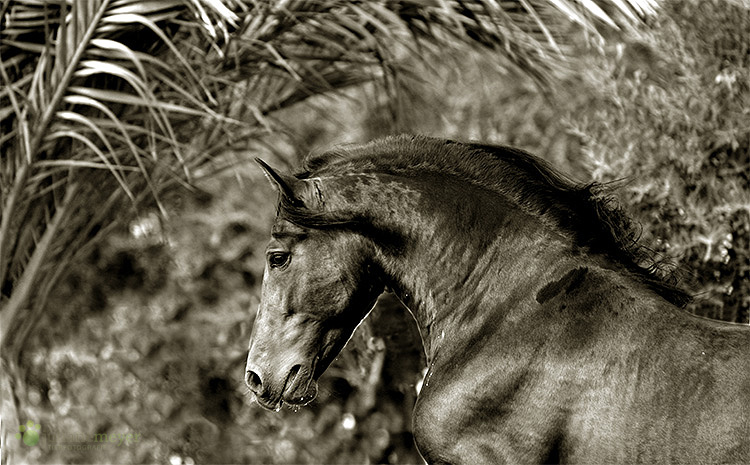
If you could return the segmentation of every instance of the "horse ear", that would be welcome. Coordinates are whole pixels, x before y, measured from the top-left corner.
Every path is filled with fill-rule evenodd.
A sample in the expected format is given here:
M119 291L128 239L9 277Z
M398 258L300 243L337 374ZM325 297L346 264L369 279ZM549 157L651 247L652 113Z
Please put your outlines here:
M278 191L291 202L295 204L304 204L304 201L302 200L297 192L304 188L303 182L290 175L279 173L272 168L260 158L255 158L255 160L262 168L267 178Z

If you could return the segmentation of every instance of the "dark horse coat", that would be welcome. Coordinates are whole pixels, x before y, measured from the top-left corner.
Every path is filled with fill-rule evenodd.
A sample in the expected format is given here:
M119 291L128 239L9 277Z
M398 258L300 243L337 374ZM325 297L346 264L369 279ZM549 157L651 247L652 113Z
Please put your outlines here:
M271 409L310 402L316 393L316 382L386 287L393 289L417 319L429 367L414 413L414 433L420 452L431 463L750 463L750 329L747 325L729 324L696 317L681 309L690 297L639 265L645 256L635 245L627 220L605 200L597 199L595 186L574 185L534 157L516 149L403 136L336 150L307 160L304 172L292 177L262 166L282 195L268 250L262 298L249 349L245 380L261 405Z

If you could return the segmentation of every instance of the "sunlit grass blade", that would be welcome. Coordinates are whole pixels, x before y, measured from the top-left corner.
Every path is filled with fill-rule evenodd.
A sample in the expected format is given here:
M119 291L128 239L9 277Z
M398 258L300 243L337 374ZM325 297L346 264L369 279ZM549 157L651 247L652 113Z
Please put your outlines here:
M106 156L93 141L79 132L72 130L62 130L52 132L48 137L49 140L54 140L60 138L69 138L80 142L84 145L96 155L110 171L118 182L119 185L132 201L135 201L135 197L125 182L121 175L109 161ZM144 171L142 167L140 171Z
M73 169L81 168L98 169L112 171L113 165L106 163L99 163L91 161L79 160L44 160L38 162L37 165L40 168L57 167L66 169L75 168ZM135 166L116 165L117 170L121 171L140 172L139 168ZM46 173L42 176L46 177Z
M109 74L120 78L126 81L136 92L141 101L148 102L159 102L144 81L129 70L117 64L96 60L86 60L81 63L82 67L76 74L78 76L88 76L98 74ZM147 105L146 108L152 113L152 120L159 126L160 130L169 135L172 140L177 140L173 127L162 105ZM176 157L180 160L182 160L179 147L175 143L174 148Z
M74 105L84 105L96 109L105 115L123 137L127 149L135 156L137 156L137 147L130 135L130 131L114 113L110 108L97 100L86 96L78 95L69 95L65 97L65 102ZM94 120L87 118L96 126L101 128L108 127L100 120Z
M151 16L155 13L182 7L185 5L181 0L148 0L146 1L139 1L117 2L114 3L108 14L112 15L125 14L135 14L145 16Z
M155 100L146 98L125 92L76 86L70 86L71 93L80 95L107 102L118 103L149 108L156 108L165 112L171 112L179 114L200 117L214 118L223 121L241 125L243 123L215 113L208 113L200 109L193 108L160 100Z
M189 74L198 83L203 83L193 68L193 66L184 56L175 44L169 38L163 30L157 26L153 19L148 18L141 15L133 14L117 14L104 18L104 24L140 24L146 27L160 38L163 43L168 47L183 67L183 71ZM208 97L211 97L211 92L203 86L203 90Z

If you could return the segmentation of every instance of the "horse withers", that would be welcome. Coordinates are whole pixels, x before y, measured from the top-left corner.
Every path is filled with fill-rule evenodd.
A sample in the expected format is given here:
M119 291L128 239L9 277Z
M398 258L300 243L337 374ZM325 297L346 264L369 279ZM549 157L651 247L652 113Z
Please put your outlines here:
M280 194L263 280L261 302L251 337L245 379L261 406L271 409L308 403L316 396L316 382L345 344L385 287L393 290L416 318L429 367L413 414L414 435L419 451L430 463L750 463L750 327L698 318L681 309L691 297L664 281L654 269L644 264L648 252L637 246L628 219L599 194L598 186L575 184L534 157L517 149L402 135L308 157L303 171L294 176L281 173L258 161Z

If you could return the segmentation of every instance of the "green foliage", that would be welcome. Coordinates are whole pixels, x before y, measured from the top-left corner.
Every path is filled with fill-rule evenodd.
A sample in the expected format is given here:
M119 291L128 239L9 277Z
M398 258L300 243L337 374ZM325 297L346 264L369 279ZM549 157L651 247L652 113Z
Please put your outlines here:
M750 10L740 4L711 2L674 2L665 6L665 14L656 21L652 30L641 37L609 48L603 55L593 53L586 55L588 65L586 97L577 99L577 105L569 117L573 131L582 141L584 162L594 180L604 182L621 180L620 200L643 225L643 240L658 253L673 258L677 267L675 274L697 297L689 309L704 316L747 323L750 317L750 195L747 188L750 183L750 114L747 110L750 99L750 35Z
M576 41L568 25L554 26L555 11L590 27L597 14L565 1L501 4L512 10L474 18L452 2L284 2L284 9L271 2L111 2L102 17L128 13L147 20L102 22L73 71L56 109L46 111L67 72L54 51L68 46L55 42L61 23L78 44L94 16L70 15L70 23L60 22L60 10L78 2L3 2L2 63L6 74L0 94L2 213L0 267L8 277L2 288L0 315L5 315L35 251L50 236L44 274L35 279L33 312L18 306L21 324L38 327L31 338L15 337L23 370L16 391L24 416L42 426L39 446L20 449L22 462L199 463L314 463L419 462L410 435L410 414L423 364L413 324L397 305L385 301L359 330L339 359L321 379L321 396L308 408L269 413L254 406L242 382L247 341L259 295L263 248L273 212L273 193L255 170L209 180L206 175L271 145L282 165L316 147L403 131L519 145L562 165L583 181L615 182L620 203L643 224L643 241L657 252L674 258L684 286L700 293L691 309L703 315L747 322L749 305L750 235L748 88L748 10L736 3L668 3L650 30L602 45L597 35ZM96 450L51 448L64 435L126 434L140 434L138 442ZM34 15L7 20L13 8L26 7L48 19L48 35L34 28ZM601 11L627 25L617 2L605 2ZM166 223L147 204L156 198L171 217ZM517 72L519 68L551 86L544 92ZM568 63L554 59L558 48L575 54ZM27 181L19 184L18 170L31 159ZM196 185L189 194L168 187L189 182ZM331 96L328 92L368 81L367 85ZM15 190L25 201L9 211ZM494 46L491 55L466 44ZM40 131L46 113L51 131ZM76 180L75 196L65 192Z

